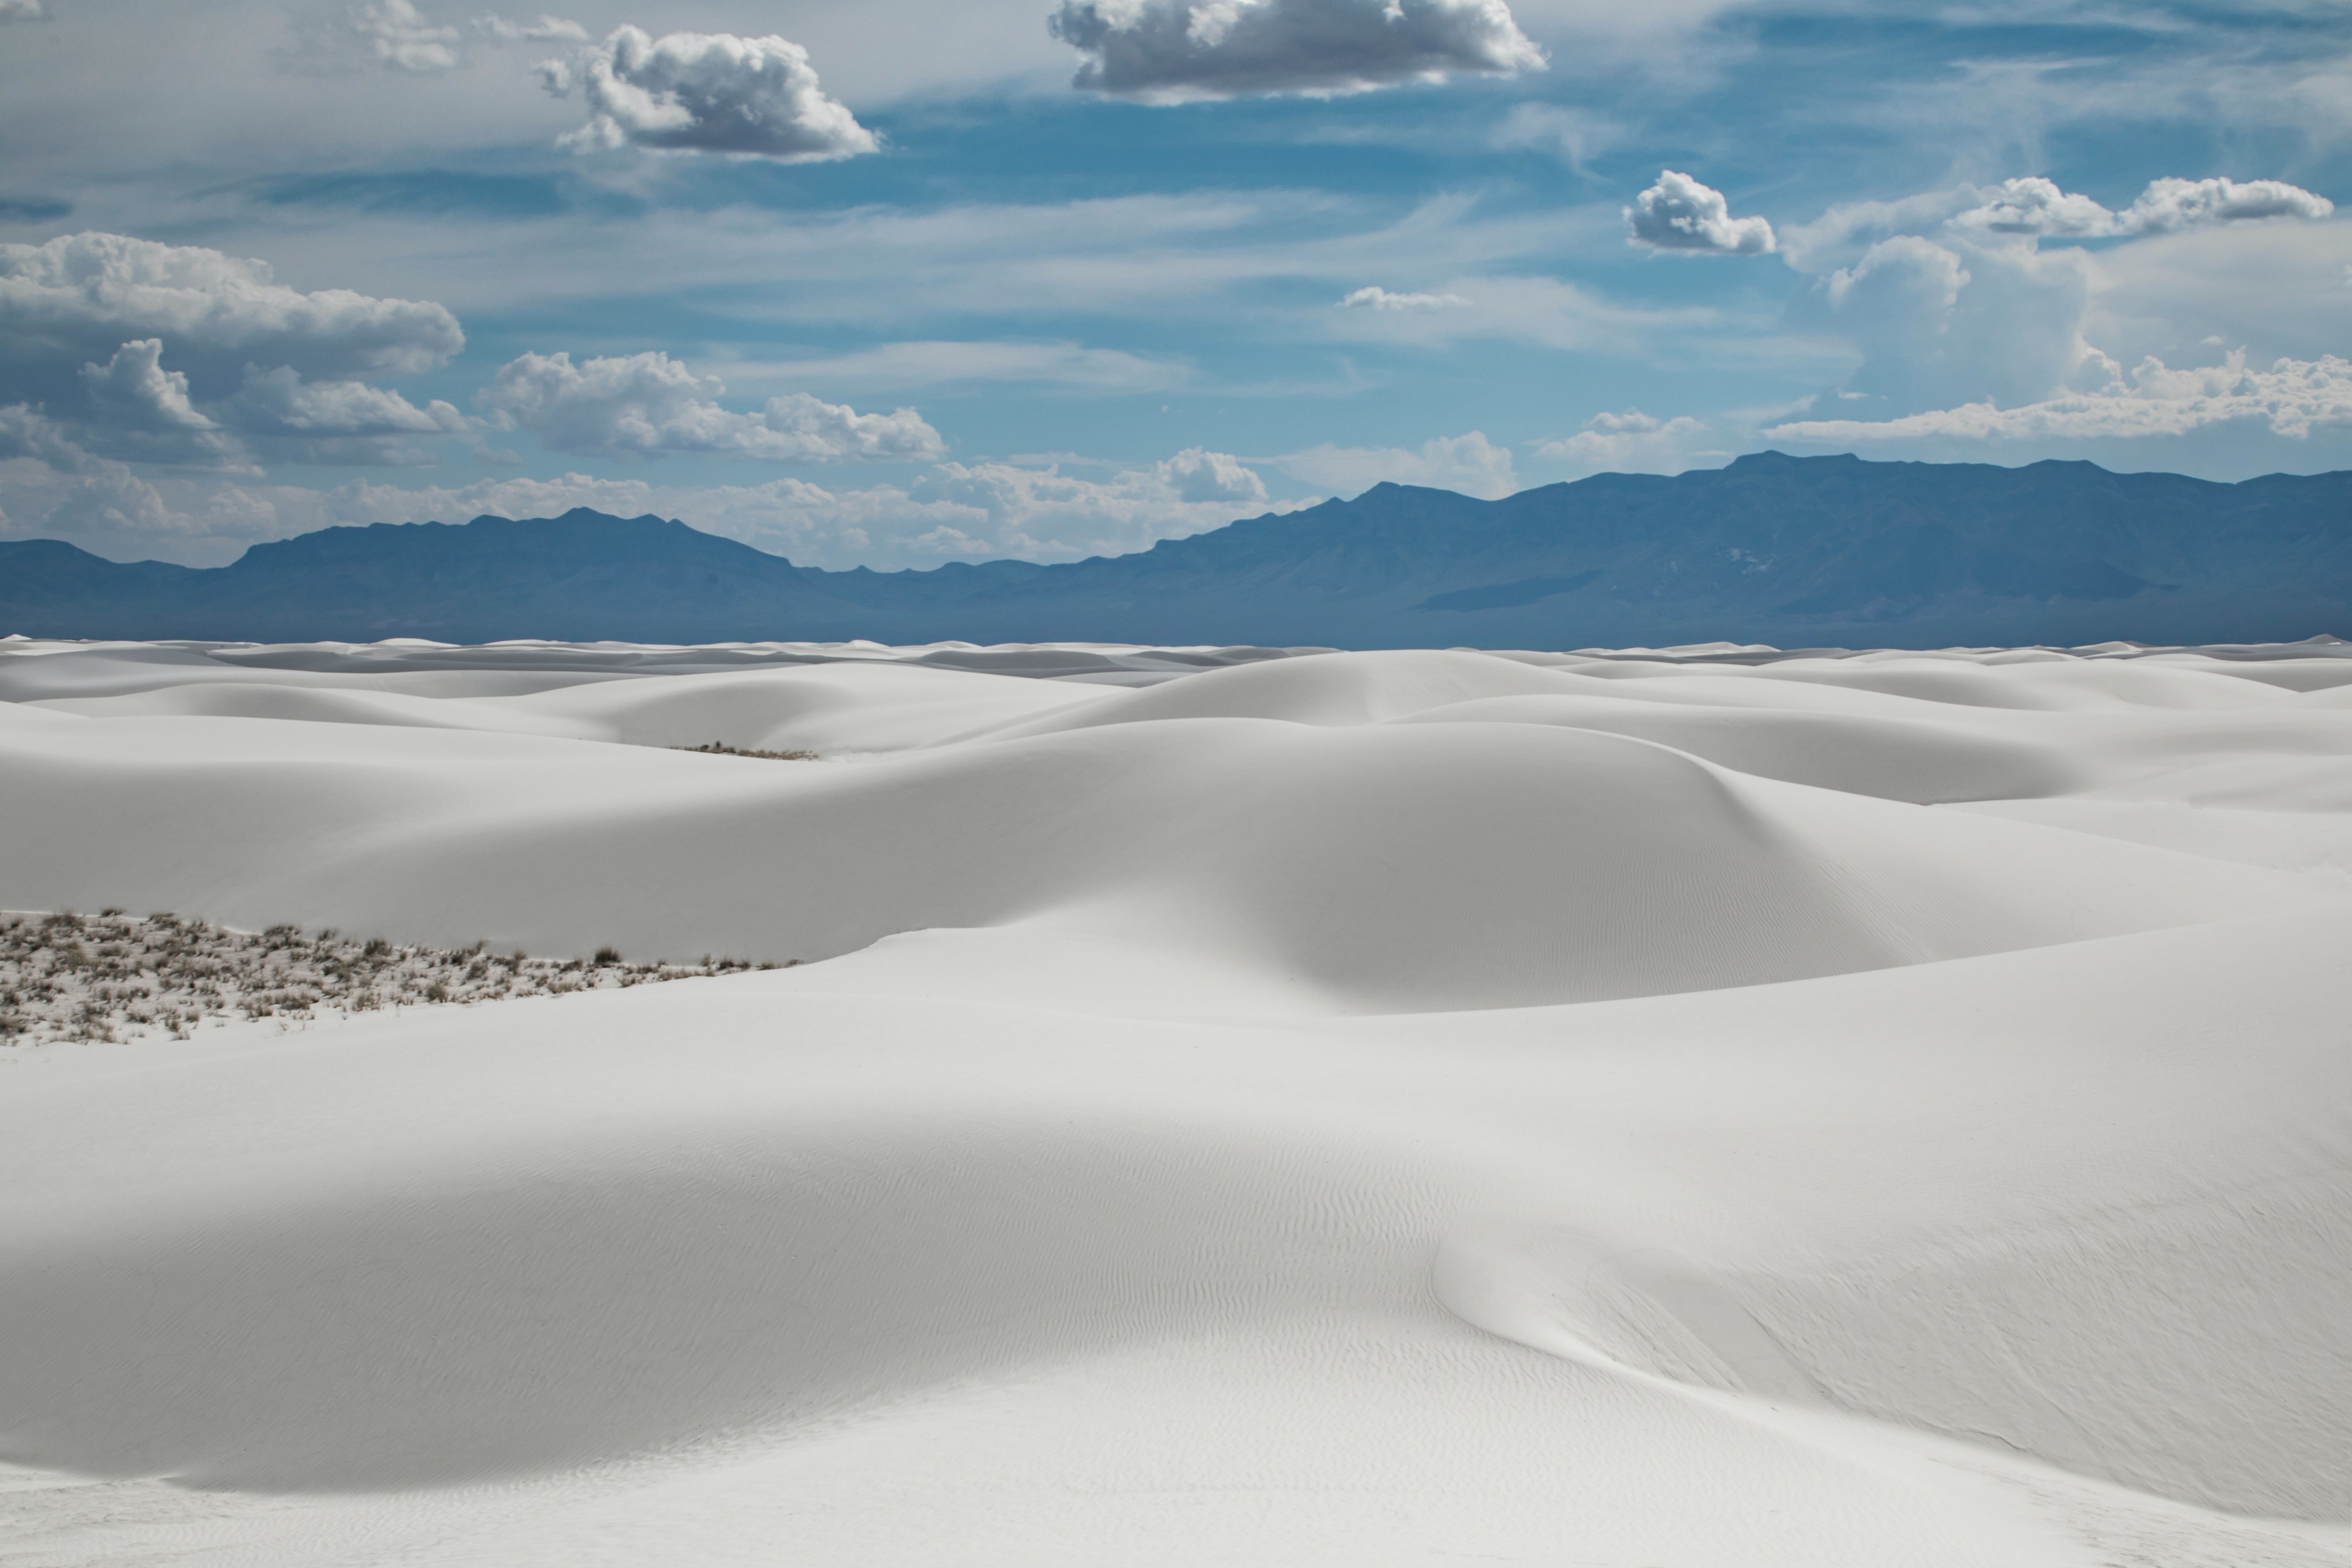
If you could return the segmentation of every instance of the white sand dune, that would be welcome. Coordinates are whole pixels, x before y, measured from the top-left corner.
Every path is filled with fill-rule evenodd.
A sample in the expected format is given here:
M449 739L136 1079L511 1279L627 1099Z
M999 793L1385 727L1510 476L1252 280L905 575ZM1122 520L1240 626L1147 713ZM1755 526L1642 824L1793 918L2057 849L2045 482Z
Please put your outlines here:
M6 1564L1309 1563L2298 1565L2352 1561L2352 660L2318 648L1774 657L1761 649L1518 655L1039 647L64 645L0 642L0 907L144 910L559 953L825 963L644 988L0 1055L0 1553ZM823 756L781 763L670 750L710 742Z

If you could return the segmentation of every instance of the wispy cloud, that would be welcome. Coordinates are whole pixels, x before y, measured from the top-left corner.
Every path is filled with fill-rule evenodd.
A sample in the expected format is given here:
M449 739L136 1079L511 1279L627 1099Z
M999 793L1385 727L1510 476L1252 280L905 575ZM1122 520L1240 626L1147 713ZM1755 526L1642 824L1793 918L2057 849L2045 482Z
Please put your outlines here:
M1510 451L1475 430L1458 437L1433 438L1416 448L1318 446L1270 459L1271 464L1288 475L1343 494L1353 494L1382 482L1444 488L1488 498L1508 495L1518 488Z
M1770 438L1813 445L1907 443L1924 441L1983 443L2063 440L2137 439L2181 436L2202 428L2241 421L2260 422L2276 435L2303 440L2318 427L2352 426L2352 363L2332 355L2310 362L2281 358L2267 370L2249 369L2242 353L2233 353L2219 366L2175 369L2152 357L2108 386L2005 409L1987 401L1877 421L1798 420L1769 427L1762 434Z
M1183 361L1067 342L988 341L904 341L835 355L779 361L730 360L727 373L740 384L756 384L780 376L805 384L898 388L946 387L981 384L1006 384L1093 392L1134 393L1167 391L1197 382L1197 369Z
M1535 457L1584 471L1675 472L1727 459L1732 454L1707 422L1685 415L1663 419L1632 409L1596 414L1572 435L1536 444Z
M430 24L411 0L367 0L351 11L350 26L378 63L391 69L420 75L436 74L454 69L462 62L457 47L463 35L457 27Z
M1416 311L1463 308L1469 302L1459 295L1450 293L1393 292L1376 286L1368 286L1349 292L1338 302L1344 308L1397 311Z
M581 23L543 13L531 22L517 22L490 12L475 19L471 25L478 35L500 42L587 42L591 36Z

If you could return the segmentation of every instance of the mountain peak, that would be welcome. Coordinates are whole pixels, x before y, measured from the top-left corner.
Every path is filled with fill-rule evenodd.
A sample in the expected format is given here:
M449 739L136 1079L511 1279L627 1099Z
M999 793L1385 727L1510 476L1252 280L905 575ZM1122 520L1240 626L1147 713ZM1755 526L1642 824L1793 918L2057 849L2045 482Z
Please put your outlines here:
M1789 472L1810 468L1817 471L1827 468L1874 468L1890 471L1913 465L1888 463L1870 464L1853 453L1798 457L1772 449L1738 456L1726 467L1727 470L1747 472Z

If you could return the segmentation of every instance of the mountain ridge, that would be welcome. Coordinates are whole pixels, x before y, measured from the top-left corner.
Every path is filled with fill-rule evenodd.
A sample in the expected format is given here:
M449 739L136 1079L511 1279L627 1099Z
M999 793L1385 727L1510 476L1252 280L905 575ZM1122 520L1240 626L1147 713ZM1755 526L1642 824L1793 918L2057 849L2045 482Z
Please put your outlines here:
M2352 627L2352 473L2267 476L2233 484L2056 460L2011 468L1759 454L1679 476L1601 475L1488 500L1385 482L1352 499L1252 518L1131 553L1060 563L960 562L915 572L822 571L652 514L626 520L579 508L558 518L340 526L254 546L225 568L110 563L54 540L0 542L0 628L37 636L361 641L402 635L463 643L533 637L570 640L1141 641L1358 647L1650 645L1721 639L1794 646L2292 640Z

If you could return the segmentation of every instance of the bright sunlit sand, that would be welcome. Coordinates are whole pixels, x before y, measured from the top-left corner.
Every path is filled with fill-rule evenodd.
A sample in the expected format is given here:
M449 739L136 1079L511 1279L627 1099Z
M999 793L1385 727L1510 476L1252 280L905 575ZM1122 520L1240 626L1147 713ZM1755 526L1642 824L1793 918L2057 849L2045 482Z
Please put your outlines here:
M191 1029L0 1046L0 1552L10 1564L1168 1564L1517 1563L1644 1568L2306 1568L2352 1556L2352 663L2345 647L1803 656L1737 648L1572 655L1039 647L0 644L0 905L179 922L380 940L409 976L386 1005L218 1014ZM478 945L531 956L541 995L462 978ZM711 957L792 968L676 976Z

